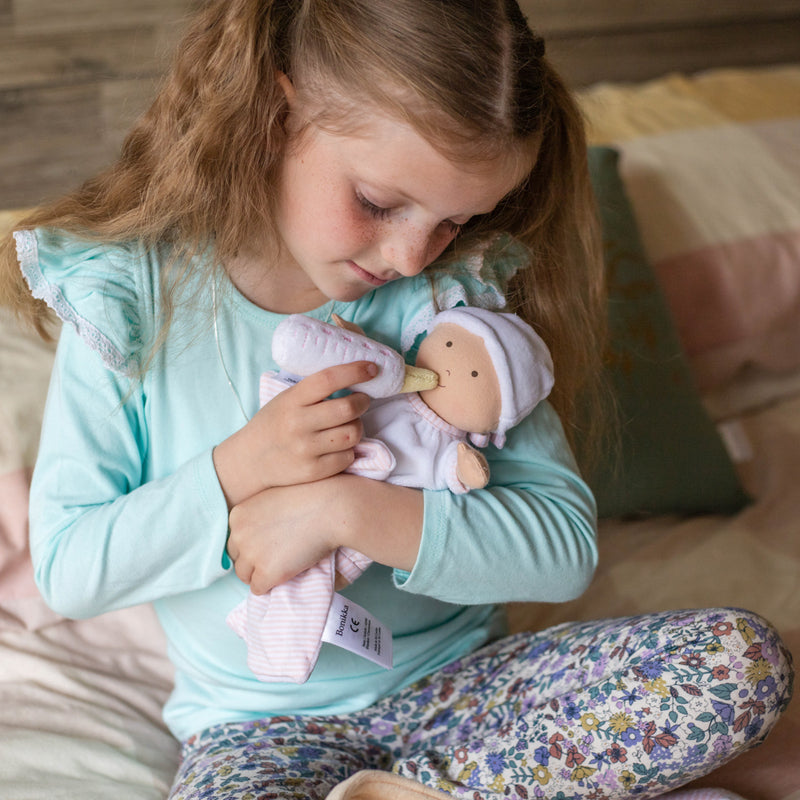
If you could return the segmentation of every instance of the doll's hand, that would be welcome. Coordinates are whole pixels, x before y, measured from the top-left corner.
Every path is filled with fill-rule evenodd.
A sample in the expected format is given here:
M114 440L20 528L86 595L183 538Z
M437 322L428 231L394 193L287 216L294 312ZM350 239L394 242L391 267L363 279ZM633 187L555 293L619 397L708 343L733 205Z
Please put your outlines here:
M459 479L468 489L479 489L485 487L489 480L490 471L487 460L483 454L461 442L458 446L457 466L456 472Z
M328 368L307 377L294 386L280 393L259 410L245 426L214 449L214 463L222 489L231 507L267 488L317 481L344 471L354 460L354 447L362 437L361 416L369 405L369 398L360 392L330 400L331 394L374 377L377 368L372 363L361 361Z

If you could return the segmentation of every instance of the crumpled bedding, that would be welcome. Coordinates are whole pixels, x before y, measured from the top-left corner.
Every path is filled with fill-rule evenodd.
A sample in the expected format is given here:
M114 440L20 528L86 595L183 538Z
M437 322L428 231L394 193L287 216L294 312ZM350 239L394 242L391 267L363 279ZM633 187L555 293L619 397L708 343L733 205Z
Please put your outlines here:
M8 800L40 800L44 798L81 798L85 800L156 800L167 795L178 756L178 746L161 721L161 708L171 686L171 667L166 657L166 643L151 608L139 607L84 621L60 621L34 630L4 626L0 631L0 792Z

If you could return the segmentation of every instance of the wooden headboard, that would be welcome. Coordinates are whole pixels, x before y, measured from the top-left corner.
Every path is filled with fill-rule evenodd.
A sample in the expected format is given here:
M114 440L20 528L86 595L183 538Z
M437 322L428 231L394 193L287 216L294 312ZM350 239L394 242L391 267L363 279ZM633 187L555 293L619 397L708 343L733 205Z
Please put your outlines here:
M106 164L115 155L125 130L147 104L185 13L201 0L82 0L78 3L49 0L0 0L0 208L30 205L70 188ZM642 80L672 71L691 72L710 67L800 61L800 0L521 0L530 22L546 39L549 56L573 85L580 86L604 80Z
M583 86L602 81L641 81L675 71L690 73L716 67L764 65L800 61L800 0L519 0L531 26L545 37L549 56L573 85Z

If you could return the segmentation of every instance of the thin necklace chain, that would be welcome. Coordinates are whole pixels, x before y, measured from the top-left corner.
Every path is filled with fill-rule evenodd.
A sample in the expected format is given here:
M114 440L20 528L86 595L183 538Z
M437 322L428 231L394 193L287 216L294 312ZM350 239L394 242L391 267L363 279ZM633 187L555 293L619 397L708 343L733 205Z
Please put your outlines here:
M241 398L234 384L225 362L221 347L220 340L218 322L217 296L216 291L216 282L212 281L212 288L213 326L216 346L220 363L230 388L237 402L239 408L246 423L249 422L249 417L245 411Z
M223 354L221 346L218 322L218 310L217 299L216 284L213 280L211 284L212 295L213 327L216 347L220 363L231 391L235 399L246 424L250 419L244 408L244 405L227 367ZM332 299L329 303L328 311L325 322L329 322L332 318L335 306L335 302Z

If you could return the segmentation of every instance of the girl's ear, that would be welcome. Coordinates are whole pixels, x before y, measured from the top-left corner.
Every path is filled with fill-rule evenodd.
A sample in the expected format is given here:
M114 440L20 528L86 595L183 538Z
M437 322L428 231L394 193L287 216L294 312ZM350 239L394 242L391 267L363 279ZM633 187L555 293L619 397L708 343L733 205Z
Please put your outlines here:
M296 96L296 91L290 78L284 72L277 72L277 80L285 95L290 109L295 108Z

